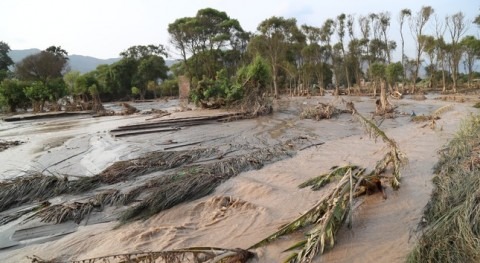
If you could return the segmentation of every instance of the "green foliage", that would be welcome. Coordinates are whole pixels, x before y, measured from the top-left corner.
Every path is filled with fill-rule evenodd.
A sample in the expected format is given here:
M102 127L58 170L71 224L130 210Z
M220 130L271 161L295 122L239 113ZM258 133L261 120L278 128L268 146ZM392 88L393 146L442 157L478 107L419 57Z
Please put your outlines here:
M403 71L403 66L400 61L395 63L392 63L388 65L385 69L385 73L387 81L391 84L395 84L394 83L399 81L403 75L404 69Z
M36 81L40 81L46 84L50 79L61 78L64 72L68 65L68 60L66 51L59 47L54 50L49 48L45 51L25 57L23 60L16 64L15 68L15 72L19 79L23 80Z
M139 89L136 87L132 87L131 89L131 93L134 95L139 95L140 93L140 89Z
M266 60L261 57L262 56L257 55L253 61L247 68L247 79L254 82L254 83L258 85L259 85L264 91L269 83L270 83L271 79L271 73L270 68Z
M9 72L9 66L13 65L14 64L12 60L8 55L9 51L11 50L8 44L2 41L0 41L0 81L2 81L7 75L8 70Z
M178 80L175 78L169 78L165 80L160 84L160 95L163 96L177 96L178 94L179 89L178 86Z
M230 18L226 13L210 8L200 9L194 17L184 17L176 20L168 26L168 31L170 35L172 43L182 56L183 60L183 73L187 75L191 78L202 79L215 79L217 71L226 68L229 76L233 75L236 70L243 55L249 35L242 28L238 20Z
M378 81L385 78L386 74L386 68L384 64L382 63L378 63L378 62L372 64L369 69L370 74L372 77L374 79Z
M26 107L28 100L23 90L27 84L18 80L14 79L4 79L0 84L0 107L6 106L10 112L15 112L18 107Z

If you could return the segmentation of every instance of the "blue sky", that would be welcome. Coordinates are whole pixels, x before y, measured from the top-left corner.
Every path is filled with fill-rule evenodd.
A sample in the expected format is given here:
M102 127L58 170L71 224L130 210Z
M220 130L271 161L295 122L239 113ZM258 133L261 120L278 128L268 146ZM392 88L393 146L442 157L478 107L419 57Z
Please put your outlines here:
M263 20L272 16L295 17L299 25L306 24L319 27L327 18L334 18L341 13L359 15L388 11L392 16L390 35L392 39L397 41L398 47L400 51L399 32L397 17L401 9L408 8L416 12L423 6L430 5L435 9L435 13L443 20L446 15L450 15L462 11L468 19L473 20L476 15L480 14L480 0L399 0L395 1L383 0L243 0L134 0L0 0L0 40L9 44L12 49L20 49L35 48L44 49L52 45L61 46L71 54L87 55L102 58L118 57L119 53L133 45L163 44L168 46L169 36L167 30L168 24L181 17L194 16L199 9L209 7L224 11L232 18L238 19L245 30L255 32L258 24ZM411 37L407 24L404 28L407 47L411 45ZM480 31L475 25L471 25L468 34L479 36ZM426 30L433 30L433 22ZM398 54L394 54L394 58L399 59ZM173 57L175 52L171 49Z

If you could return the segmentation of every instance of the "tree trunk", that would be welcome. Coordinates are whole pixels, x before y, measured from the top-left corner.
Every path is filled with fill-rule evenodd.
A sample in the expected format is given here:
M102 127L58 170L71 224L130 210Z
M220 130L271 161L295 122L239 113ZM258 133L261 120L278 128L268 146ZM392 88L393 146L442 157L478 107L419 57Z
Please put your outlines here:
M277 80L277 74L276 67L274 66L272 66L272 75L273 79L274 93L274 98L278 98Z

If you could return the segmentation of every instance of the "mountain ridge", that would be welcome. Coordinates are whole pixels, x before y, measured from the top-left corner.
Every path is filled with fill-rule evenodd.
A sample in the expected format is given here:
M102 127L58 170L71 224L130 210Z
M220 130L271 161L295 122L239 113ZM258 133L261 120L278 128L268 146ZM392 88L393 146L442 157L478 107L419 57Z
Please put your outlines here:
M68 56L69 58L69 63L71 71L75 70L80 72L83 74L94 70L100 65L105 64L110 65L120 60L121 57L105 59L96 58L91 56L73 54ZM31 48L29 49L15 50L11 50L8 54L12 59L14 63L18 63L26 57L30 55L36 54L41 52L41 50L36 48ZM166 60L166 65L170 66L177 61L171 60Z

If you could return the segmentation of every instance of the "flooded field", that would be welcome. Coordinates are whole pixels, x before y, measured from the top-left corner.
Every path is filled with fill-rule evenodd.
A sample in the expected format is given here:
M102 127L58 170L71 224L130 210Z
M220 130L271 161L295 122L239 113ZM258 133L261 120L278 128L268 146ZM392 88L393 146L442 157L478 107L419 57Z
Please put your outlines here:
M146 122L147 115L116 116L95 118L83 116L0 123L0 139L8 141L20 141L24 143L0 152L0 180L21 177L33 170L58 176L89 177L97 175L115 162L137 158L154 151L186 151L211 148L213 155L200 157L191 164L209 163L213 157L218 159L239 158L263 149L301 139L292 154L269 159L265 166L239 173L224 180L210 193L198 199L176 205L145 220L139 220L119 226L119 216L130 206L109 206L100 211L93 211L80 222L67 221L60 224L46 223L36 219L24 221L33 211L0 226L0 262L29 262L28 256L35 255L45 259L78 260L107 255L140 251L158 251L197 246L208 246L228 248L247 248L271 234L316 204L325 192L298 188L298 184L328 171L331 167L352 164L372 169L383 154L385 145L368 137L359 123L349 114L341 114L331 119L318 121L299 118L302 108L335 101L335 97L285 98L274 103L274 115L226 122L207 122L203 125L186 126L176 130L115 138L110 131L120 126ZM397 191L387 188L387 200L380 193L359 198L353 216L353 229L341 228L334 248L317 258L315 262L398 262L403 260L415 242L415 230L431 192L432 167L436 164L438 150L453 136L463 118L476 111L472 106L475 101L460 103L438 100L432 95L423 101L415 101L407 98L395 101L397 116L393 119L375 120L390 138L394 138L409 160L409 165L404 169L401 188ZM52 204L79 202L101 190L114 190L125 191L159 177L166 176L170 170L149 173L77 194L63 194L47 200ZM303 233L294 233L253 251L257 255L253 262L280 262L289 256L284 250L299 241ZM132 104L143 111L153 108L167 110L173 114L162 119L225 114L219 110L199 110L176 112L180 107L178 101ZM411 114L426 115L447 104L453 104L453 109L445 113L437 120L435 129L411 121ZM369 119L375 109L375 99L368 97L346 97L342 100L354 102L357 110ZM35 204L26 204L0 212L0 219L28 208ZM343 102L337 101L337 107L344 108ZM116 105L105 105L115 110ZM140 193L138 202L145 197Z

